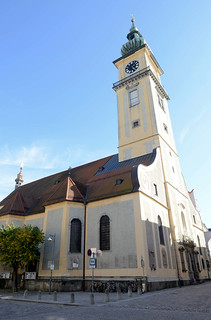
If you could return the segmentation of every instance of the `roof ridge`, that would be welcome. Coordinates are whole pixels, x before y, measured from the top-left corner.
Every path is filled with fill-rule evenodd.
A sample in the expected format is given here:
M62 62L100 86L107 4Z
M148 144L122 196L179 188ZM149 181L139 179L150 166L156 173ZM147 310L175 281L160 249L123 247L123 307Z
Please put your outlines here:
M16 201L20 201L20 206L22 207L21 209L24 214L25 212L23 202L23 198L21 194L17 191L17 193L16 193L12 202L12 204L10 208L10 211L12 211L14 207Z
M57 187L55 189L44 202L43 204L44 204L49 201L49 199L53 197L56 192L60 189L61 189L61 188L66 181L68 177L67 177L60 183L58 183Z

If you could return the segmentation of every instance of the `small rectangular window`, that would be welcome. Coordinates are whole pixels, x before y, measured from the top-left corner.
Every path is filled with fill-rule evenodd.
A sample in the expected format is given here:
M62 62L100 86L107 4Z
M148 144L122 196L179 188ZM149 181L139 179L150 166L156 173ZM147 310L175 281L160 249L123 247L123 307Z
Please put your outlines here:
M158 95L158 101L160 106L163 110L164 111L165 111L164 107L163 100L159 94Z
M157 185L155 183L154 185L154 194L157 195L158 195Z
M166 124L164 123L163 122L164 129L168 134L168 128Z
M138 104L139 103L138 96L138 90L136 89L130 92L129 93L130 101L130 105L131 107Z
M140 126L140 124L139 120L136 120L132 122L132 128L134 128Z

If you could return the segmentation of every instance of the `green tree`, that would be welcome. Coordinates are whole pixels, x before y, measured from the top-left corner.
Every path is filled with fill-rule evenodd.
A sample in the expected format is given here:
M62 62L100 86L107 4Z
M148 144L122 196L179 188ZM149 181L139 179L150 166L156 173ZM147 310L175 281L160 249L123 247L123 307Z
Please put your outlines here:
M17 273L19 268L25 268L29 262L36 263L34 262L39 261L40 254L39 253L39 245L44 242L44 233L37 227L33 227L30 225L23 225L22 227L18 227L13 225L6 226L2 226L0 229L0 260L4 265L9 266L13 268L13 290L17 291L18 287L17 280Z

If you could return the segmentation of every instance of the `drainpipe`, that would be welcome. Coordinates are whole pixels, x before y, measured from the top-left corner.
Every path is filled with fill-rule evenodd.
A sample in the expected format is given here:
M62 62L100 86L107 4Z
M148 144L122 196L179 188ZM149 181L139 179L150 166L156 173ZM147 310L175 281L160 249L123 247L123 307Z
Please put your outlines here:
M87 186L86 195L84 199L84 232L83 237L84 235L83 248L83 291L85 291L85 264L86 254L85 250L86 246L86 223L87 207L87 202L88 196L89 186Z

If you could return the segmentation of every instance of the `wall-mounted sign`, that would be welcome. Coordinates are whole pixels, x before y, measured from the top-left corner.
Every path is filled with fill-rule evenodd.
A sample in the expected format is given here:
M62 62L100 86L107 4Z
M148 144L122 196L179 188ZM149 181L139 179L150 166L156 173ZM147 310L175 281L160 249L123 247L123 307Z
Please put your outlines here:
M30 280L35 280L36 278L36 272L25 272L25 279Z
M2 272L1 274L1 278L6 279L10 279L10 272Z

